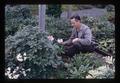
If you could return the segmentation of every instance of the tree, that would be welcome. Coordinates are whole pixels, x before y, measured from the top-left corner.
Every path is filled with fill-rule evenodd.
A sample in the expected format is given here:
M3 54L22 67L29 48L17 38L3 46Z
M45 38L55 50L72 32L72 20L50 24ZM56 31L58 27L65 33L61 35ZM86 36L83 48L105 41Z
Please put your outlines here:
M41 31L45 31L45 15L46 9L46 5L39 5L39 26Z
M59 4L55 5L48 5L47 7L46 14L49 16L60 17L61 13L62 13L61 6L62 5L57 5Z

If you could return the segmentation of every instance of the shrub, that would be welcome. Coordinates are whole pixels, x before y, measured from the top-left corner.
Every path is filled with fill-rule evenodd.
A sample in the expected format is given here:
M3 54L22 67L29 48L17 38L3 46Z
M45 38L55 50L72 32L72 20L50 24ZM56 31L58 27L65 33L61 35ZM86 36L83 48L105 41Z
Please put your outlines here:
M113 12L108 12L106 15L107 18L109 22L113 23L114 25L115 23L115 11L111 11Z
M77 5L78 9L82 10L85 9L90 9L94 7L91 5Z
M114 69L112 69L106 66L101 66L97 68L94 70L90 70L89 72L89 76L90 74L89 78L96 79L109 79L114 78L114 73L115 73ZM87 75L87 77L88 77L88 76Z
M28 26L24 28L16 33L15 36L8 36L7 40L6 38L5 41L5 68L7 69L9 67L11 68L11 72L13 72L15 68L16 70L18 66L20 68L17 71L18 75L19 73L19 78L17 79L27 79L31 78L34 79L38 78L43 79L47 79L53 76L55 76L54 74L59 70L58 66L62 65L63 61L62 63L61 57L57 56L58 52L59 51L60 51L59 45L51 41L49 41L47 37L48 33L46 33L40 32L39 28L30 26ZM22 61L24 57L26 57L28 58L23 61ZM25 76L22 72L24 71L26 74ZM27 71L27 69L30 69L30 71ZM21 59L20 60L18 59L17 58L17 57ZM27 54L26 55L26 56L23 55Z
M52 35L56 38L61 38L65 40L66 40L70 37L71 33L71 29L73 28L71 28L69 23L68 20L64 19L57 18L51 17L49 18L48 16L46 19L46 30Z
M105 39L99 41L99 45L98 45L100 49L101 49L109 53L114 56L115 56L115 39L107 39L109 38Z
M108 12L115 11L115 6L113 5L108 5L105 7Z
M87 17L82 17L82 22L89 26L92 30L93 36L96 36L94 37L98 40L104 38L114 38L115 30L115 25L112 23L111 23L108 21L106 16L104 16L99 18Z
M105 5L98 4L93 6L96 6L94 7L101 8L105 8L107 6Z
M72 62L69 64L68 64L67 68L68 74L67 78L72 79L84 79L86 75L87 75L89 70L96 68L99 66L103 65L102 64L101 65L99 60L93 60L92 56L91 58L92 54L87 54L89 53L85 54L81 53L79 54L77 54L77 55L73 57ZM97 61L98 63L96 63Z
M37 26L35 25L37 25L36 21L37 22L31 15L31 10L30 12L29 6L24 5L20 5L12 6L12 7L8 5L6 5L5 8L5 36L7 37L9 35L14 35L18 30L27 25Z

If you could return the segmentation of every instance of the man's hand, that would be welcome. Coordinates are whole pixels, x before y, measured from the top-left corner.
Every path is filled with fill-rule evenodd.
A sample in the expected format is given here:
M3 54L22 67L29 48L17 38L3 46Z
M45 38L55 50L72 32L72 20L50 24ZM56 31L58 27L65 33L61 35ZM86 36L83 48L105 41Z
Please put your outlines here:
M81 40L78 38L76 38L72 40L72 43L75 43Z
M59 39L56 41L60 44L63 44L63 39Z

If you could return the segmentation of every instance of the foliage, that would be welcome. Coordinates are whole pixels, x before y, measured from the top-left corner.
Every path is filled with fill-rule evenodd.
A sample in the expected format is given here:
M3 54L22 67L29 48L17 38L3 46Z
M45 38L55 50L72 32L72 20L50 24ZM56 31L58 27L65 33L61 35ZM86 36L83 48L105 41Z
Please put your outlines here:
M60 17L61 13L62 13L61 6L62 5L57 5L59 4L55 5L48 5L47 7L46 14L49 16Z
M72 4L71 6L71 10L76 11L74 10L78 10L91 9L96 7L99 8L105 8L107 6L105 5L95 5L83 4L85 5L81 4ZM68 9L68 5L64 4L66 5L62 5L62 11L67 11Z
M108 20L109 22L110 20L110 22L115 24L115 12L114 11L112 12L108 12L106 15L106 16Z
M105 7L108 12L115 11L115 6L113 5L108 5Z
M32 79L37 78L46 79L51 77L53 74L57 72L57 67L63 63L61 59L61 57L57 56L58 51L60 51L59 48L59 47L56 43L52 43L54 42L48 40L47 35L49 34L41 32L40 31L38 27L36 27L28 26L17 32L15 36L8 36L8 37L5 41L5 68L7 69L9 66L12 70L14 69L18 66L20 67L20 71L22 69L26 70L30 68L32 70L27 73L27 76L24 76L20 73L19 79L25 78L23 79L34 78ZM25 61L21 62L16 59L17 55L21 54L22 58L24 54L25 52L27 57L28 57Z
M31 12L29 8L29 6L25 5L17 5L13 6L7 5L5 7L5 34L6 32L5 36L7 37L9 35L14 35L19 29L23 29L21 28L27 25L37 26L35 25L37 25L36 20L31 16Z
M115 32L115 25L114 24L109 22L106 16L102 16L104 17L100 17L98 20L98 18L88 17L82 17L82 22L89 26L92 30L93 35L95 38L96 41L97 39L98 47L99 48L107 52L112 54L114 57L115 53L115 38L114 40Z
M77 5L78 9L81 10L86 9L90 9L94 7L92 5L88 5L84 4L85 5Z
M89 26L92 30L93 34L97 40L104 38L113 38L115 33L115 25L114 24L109 22L108 20L107 22L107 18L103 16L104 17L100 17L98 20L98 18L88 17L82 17L82 22Z
M73 28L71 28L69 23L68 20L64 19L57 18L51 17L49 18L48 16L46 19L46 30L57 39L60 38L65 39L63 40L67 40L69 37L71 33L71 29Z
M99 48L105 51L106 51L114 56L115 54L115 40L113 39L105 39L100 41L99 42Z
M31 10L32 15L38 15L38 5L29 5L29 6Z
M101 65L99 60L92 60L94 59L90 56L94 56L93 55L88 53L86 54L81 53L79 54L78 54L72 58L74 59L70 60L73 61L71 63L67 65L68 77L66 78L75 79L81 79L85 78L85 77L87 74L89 70L96 68ZM97 64L95 63L98 62Z
M105 66L99 66L101 67L94 69L96 70L90 70L89 73L89 78L94 79L107 79L105 78L109 79L114 78L114 76L115 70L110 68L111 67ZM88 79L88 76L87 77Z
M99 4L95 5L97 4L93 5L98 8L105 8L106 6L106 4Z

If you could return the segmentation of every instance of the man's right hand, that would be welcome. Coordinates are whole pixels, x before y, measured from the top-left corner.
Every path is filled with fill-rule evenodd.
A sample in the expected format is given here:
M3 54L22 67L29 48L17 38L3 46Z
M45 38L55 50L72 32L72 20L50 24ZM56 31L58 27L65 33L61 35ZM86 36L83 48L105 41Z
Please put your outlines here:
M56 41L60 44L63 44L63 39L59 39Z

